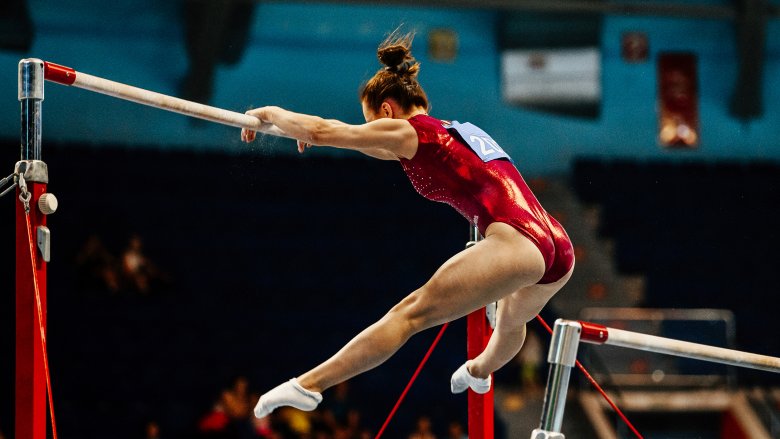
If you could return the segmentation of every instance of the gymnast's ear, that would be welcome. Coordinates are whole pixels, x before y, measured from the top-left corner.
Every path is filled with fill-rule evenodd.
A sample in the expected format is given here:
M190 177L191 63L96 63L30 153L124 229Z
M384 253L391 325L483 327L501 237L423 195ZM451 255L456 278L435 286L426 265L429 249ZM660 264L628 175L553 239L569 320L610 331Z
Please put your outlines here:
M384 100L380 106L379 111L379 116L387 118L393 118L396 112L394 107L389 100Z

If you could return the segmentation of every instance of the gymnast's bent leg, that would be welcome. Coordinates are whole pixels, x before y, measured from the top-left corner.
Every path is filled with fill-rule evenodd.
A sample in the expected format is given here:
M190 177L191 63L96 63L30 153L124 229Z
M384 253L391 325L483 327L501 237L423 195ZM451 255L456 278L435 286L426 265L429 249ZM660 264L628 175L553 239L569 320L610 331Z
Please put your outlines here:
M313 410L321 399L319 392L379 365L385 361L401 347L411 336L423 330L463 316L490 303L498 300L525 286L534 285L543 275L545 268L544 260L538 249L529 239L507 224L493 223L488 227L485 238L476 245L457 254L447 261L426 284L406 297L377 322L360 333L330 359L294 380L289 381L263 395L258 402L254 412L257 417L264 417L279 406L292 406L307 410Z
M523 288L500 300L498 304L496 327L484 351L475 358L464 363L460 368L456 370L451 379L451 392L460 393L471 387L476 393L483 394L489 392L491 385L491 374L502 367L517 355L523 345L526 334L526 323L534 318L552 297L558 291L566 284L573 271L573 267L562 279L550 284L534 285Z

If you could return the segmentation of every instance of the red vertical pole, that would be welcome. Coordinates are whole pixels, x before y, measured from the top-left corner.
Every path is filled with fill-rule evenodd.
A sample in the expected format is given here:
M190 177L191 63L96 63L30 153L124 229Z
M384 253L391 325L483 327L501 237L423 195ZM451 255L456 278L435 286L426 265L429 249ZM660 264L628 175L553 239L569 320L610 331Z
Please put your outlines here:
M46 439L46 402L47 390L46 369L41 330L46 324L46 263L37 247L37 230L46 223L45 215L38 209L37 202L46 190L48 175L45 164L41 160L41 110L44 97L44 62L37 59L22 59L18 66L18 96L21 112L21 161L17 163L15 171L19 174L16 204L16 353L15 412L15 438L20 439ZM18 197L25 182L28 193L30 230L24 204ZM39 319L35 285L37 279L42 314ZM30 242L32 238L33 250L31 255Z
M47 266L36 246L34 250L35 260L35 273L33 273L25 210L22 202L18 200L19 191L17 188L16 227L16 368L15 397L15 437L21 439L46 439L46 383L42 344L33 275L37 276L43 317L44 331L46 323L46 272ZM37 226L46 225L46 215L42 214L35 203L46 190L46 183L27 182L28 189L32 196L30 202L30 217L32 238L35 246Z
M494 393L492 386L489 392L481 395L474 392L469 388L468 392L468 439L494 439ZM483 308L472 313L467 316L467 354L469 359L473 359L483 351L486 346L492 331L486 316L486 310Z
M481 395L474 392L469 388L468 392L468 439L494 439L494 392L492 386L489 392ZM485 348L492 332L485 308L473 312L467 316L467 359L472 359L479 355ZM470 231L470 241L466 244L467 248L477 244L481 237L475 218Z

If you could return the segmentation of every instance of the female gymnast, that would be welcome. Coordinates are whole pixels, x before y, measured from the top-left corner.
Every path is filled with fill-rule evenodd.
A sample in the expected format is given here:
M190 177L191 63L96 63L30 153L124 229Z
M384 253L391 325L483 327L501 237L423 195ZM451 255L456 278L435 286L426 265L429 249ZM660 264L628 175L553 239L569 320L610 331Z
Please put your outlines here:
M300 153L312 146L329 146L356 150L375 158L399 161L417 191L427 199L448 203L479 228L484 240L452 257L437 270L429 281L403 299L378 321L361 332L332 357L313 369L274 388L261 396L253 412L260 419L281 406L290 406L307 411L314 410L322 400L321 391L382 364L413 335L423 330L461 317L490 303L498 301L496 327L484 351L458 368L451 377L451 391L458 394L469 388L478 393L486 393L491 387L491 374L515 356L523 345L527 324L569 280L574 266L573 246L562 226L543 209L509 158L490 136L471 124L445 121L428 116L429 100L417 80L420 67L410 53L413 34L400 36L395 32L378 47L378 58L384 66L362 87L360 95L365 124L355 125L292 112L276 107L263 107L246 112L274 126L272 133L295 139ZM256 132L244 129L241 133L242 141L253 142Z

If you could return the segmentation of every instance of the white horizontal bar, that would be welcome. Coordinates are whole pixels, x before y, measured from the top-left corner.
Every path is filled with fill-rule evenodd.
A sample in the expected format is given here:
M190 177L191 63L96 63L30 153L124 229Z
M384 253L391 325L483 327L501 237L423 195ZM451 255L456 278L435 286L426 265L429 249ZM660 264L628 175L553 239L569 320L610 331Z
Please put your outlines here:
M749 368L773 372L780 372L780 358L767 356L723 348L672 339L644 334L612 328L608 328L608 338L604 344L678 356L740 367Z
M141 104L226 125L240 128L244 128L263 133L286 137L284 133L275 126L269 123L265 123L256 117L178 98L147 90L76 71L71 70L76 77L70 85L98 93ZM50 80L67 85L67 83L60 80L46 78Z

